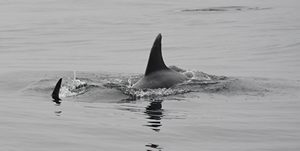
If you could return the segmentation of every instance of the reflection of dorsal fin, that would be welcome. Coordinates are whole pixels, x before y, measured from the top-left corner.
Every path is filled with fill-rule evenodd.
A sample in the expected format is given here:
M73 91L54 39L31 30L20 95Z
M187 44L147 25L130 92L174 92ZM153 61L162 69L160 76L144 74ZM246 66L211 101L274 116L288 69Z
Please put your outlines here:
M145 75L148 75L154 72L161 70L167 70L169 69L165 64L163 60L161 49L161 43L162 37L160 33L156 38L152 47L148 61L147 67L146 70Z
M52 94L52 98L55 100L60 100L59 95L60 90L61 86L62 78L60 78L55 87Z

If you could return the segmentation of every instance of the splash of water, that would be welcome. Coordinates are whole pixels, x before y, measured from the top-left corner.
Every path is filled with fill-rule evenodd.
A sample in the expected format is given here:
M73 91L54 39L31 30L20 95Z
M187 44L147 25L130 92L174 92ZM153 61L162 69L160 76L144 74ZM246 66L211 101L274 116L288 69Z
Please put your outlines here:
M79 95L85 93L87 90L87 86L88 86L87 82L83 81L80 81L82 80L76 78L76 73L74 70L74 75L72 80L70 81L72 82L66 81L66 82L61 88L60 93L60 97L65 98L63 97L67 97Z
M104 85L109 88L115 88L119 90L124 94L129 96L133 99L146 98L157 98L174 95L183 94L200 90L198 87L204 87L210 85L216 84L227 79L228 78L224 76L220 76L210 75L203 72L190 70L185 70L175 66L170 66L170 68L188 77L188 80L171 88L146 89L136 89L132 88L132 84L136 82L142 76L132 76L128 78L125 78L116 80L116 79L108 82L108 83Z

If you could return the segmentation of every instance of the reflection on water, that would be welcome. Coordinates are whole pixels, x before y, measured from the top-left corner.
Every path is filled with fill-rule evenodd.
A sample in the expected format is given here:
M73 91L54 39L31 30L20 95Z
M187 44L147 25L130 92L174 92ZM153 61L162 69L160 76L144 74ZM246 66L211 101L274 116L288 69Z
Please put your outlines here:
M60 116L62 113L62 111L61 110L58 110L54 111L54 112L56 116Z
M164 111L162 108L162 104L163 100L159 99L152 100L149 105L145 107L145 111L144 109L134 105L133 107L132 104L127 104L128 103L130 103L128 99L127 101L126 99L122 101L122 103L126 103L126 104L127 105L122 105L122 107L118 109L125 111L136 112L140 113L142 112L147 116L145 117L147 120L147 124L143 126L145 126L148 127L156 132L160 132L160 129L162 125L161 120L164 115ZM148 142L145 146L147 151L149 151L156 150L161 151L162 149L158 144L150 143ZM132 101L130 102L132 103Z
M157 132L161 131L160 130L161 125L162 126L161 122L161 118L165 115L163 115L162 103L161 105L162 101L163 100L155 100L149 104L146 108L145 112L144 113L149 116L147 117L148 121L148 124L146 126L150 127L153 130Z
M56 106L60 106L61 102L61 100L53 100L53 102L54 102Z
M152 151L152 149L157 149L159 151L163 150L162 149L159 145L155 144L146 144L148 145L144 145L148 148L145 150L150 151ZM151 149L148 149L149 148Z
M56 116L60 116L62 114L62 110L60 109L61 101L62 100L53 100L53 101L55 104L55 111L54 112Z
M160 130L161 125L162 127L161 118L164 116L162 106L162 101L164 100L156 99L147 106L145 112L144 112L148 117L147 116L148 122L147 120L148 124L146 126L150 127L150 128L156 132L159 132ZM144 146L148 147L145 149L148 151L152 151L154 149L160 151L163 149L157 144L156 144L151 143Z

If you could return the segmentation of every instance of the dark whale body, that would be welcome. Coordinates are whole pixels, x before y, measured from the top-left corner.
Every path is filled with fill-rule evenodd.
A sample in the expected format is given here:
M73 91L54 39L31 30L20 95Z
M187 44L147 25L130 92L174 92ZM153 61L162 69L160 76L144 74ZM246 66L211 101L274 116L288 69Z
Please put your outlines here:
M182 74L167 67L164 62L162 57L161 48L161 43L162 37L160 33L156 38L154 42L153 46L151 50L147 66L146 71L143 78L142 78L132 86L132 88L141 89L148 89L165 88L169 88L179 83L181 83L188 79L185 75ZM61 103L60 99L59 94L61 88L62 78L60 78L57 83L51 95L54 100L52 101L56 103L56 104L60 104Z
M146 71L143 78L133 85L133 88L141 89L145 89L150 88L150 89L161 88L169 88L179 83L181 83L188 79L186 76L178 72L171 69L166 66L163 60L161 49L161 43L162 37L160 33L156 38L152 47L149 58L147 66Z
M60 78L56 84L54 89L51 95L53 99L53 102L57 103L55 104L60 104L61 102L60 101L61 99L59 97L60 87L61 89L62 78Z

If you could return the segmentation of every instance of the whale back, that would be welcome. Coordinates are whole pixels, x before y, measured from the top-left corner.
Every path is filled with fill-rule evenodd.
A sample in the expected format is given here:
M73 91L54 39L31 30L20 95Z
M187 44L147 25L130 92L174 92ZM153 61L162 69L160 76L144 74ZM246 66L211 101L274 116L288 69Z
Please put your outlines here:
M161 43L162 37L160 33L156 38L153 44L148 61L147 67L145 72L145 76L146 76L154 72L162 70L170 70L165 64L162 56L161 47Z

